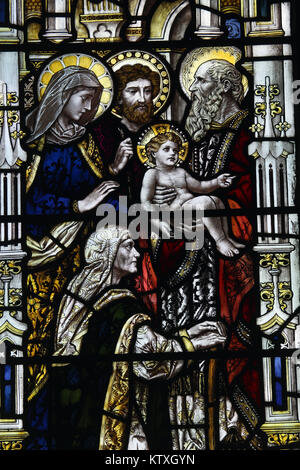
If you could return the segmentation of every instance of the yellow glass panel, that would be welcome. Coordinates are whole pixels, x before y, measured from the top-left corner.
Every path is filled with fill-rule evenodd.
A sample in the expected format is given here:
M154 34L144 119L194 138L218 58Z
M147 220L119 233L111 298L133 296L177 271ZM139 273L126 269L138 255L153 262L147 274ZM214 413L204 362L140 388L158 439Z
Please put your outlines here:
M70 56L68 56L63 59L63 61L66 67L67 66L72 66L77 65L77 57L74 55Z
M110 88L112 87L112 83L110 77L106 76L106 77L101 78L99 81L104 88Z
M50 80L53 75L53 74L49 72L45 72L42 77L41 80L42 84L47 85L48 85L48 84Z
M111 97L111 93L106 91L104 91L101 96L101 102L105 104L108 104L110 101Z
M52 63L51 63L49 67L52 72L55 73L62 69L63 67L62 63L59 61L57 60Z
M86 67L84 68L89 68L91 65L93 61L93 59L91 57L83 56L81 58L80 56L79 62L79 66Z
M96 115L96 117L100 116L104 111L104 107L101 105L99 105Z
M91 69L96 75L97 77L103 75L105 71L104 67L100 64L95 64Z

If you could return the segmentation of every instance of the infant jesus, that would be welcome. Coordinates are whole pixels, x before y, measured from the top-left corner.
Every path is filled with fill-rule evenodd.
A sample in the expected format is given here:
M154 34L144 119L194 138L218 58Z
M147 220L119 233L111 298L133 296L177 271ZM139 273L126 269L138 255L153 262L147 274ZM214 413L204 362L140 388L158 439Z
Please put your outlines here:
M227 174L223 174L211 180L205 181L199 181L194 178L185 170L176 166L179 158L179 152L182 145L180 137L173 132L168 132L164 134L159 134L152 138L146 145L146 152L150 162L155 163L155 168L150 169L145 173L142 185L141 194L141 202L145 210L151 210L158 205L152 203L157 187L172 189L176 190L176 197L170 202L159 206L162 207L167 207L171 210L186 209L214 210L225 208L224 204L218 197L205 194L209 194L219 188L228 188L232 183L234 177ZM229 237L227 217L205 217L203 221L204 225L212 237L215 241L217 249L223 256L232 257L238 254L240 249L245 247ZM203 194L203 195L195 197L191 192Z

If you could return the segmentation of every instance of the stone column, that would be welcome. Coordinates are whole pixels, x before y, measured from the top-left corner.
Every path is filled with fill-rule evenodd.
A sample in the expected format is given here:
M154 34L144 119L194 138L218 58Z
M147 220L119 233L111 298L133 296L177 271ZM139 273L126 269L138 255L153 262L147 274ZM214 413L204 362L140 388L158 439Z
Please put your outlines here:
M286 358L280 355L287 349L292 350L296 347L299 317L292 314L300 306L299 291L299 244L297 238L299 234L299 222L296 214L285 214L285 207L295 207L296 166L295 157L295 133L294 110L292 101L293 85L293 73L292 62L288 59L280 60L277 56L287 56L291 54L290 46L283 41L273 45L255 45L246 48L246 53L253 66L255 103L252 129L254 139L248 148L249 155L255 159L256 173L256 192L257 206L263 213L257 216L258 242L254 249L257 254L259 275L260 301L260 314L257 323L262 332L262 348L270 357L263 358L264 393L267 404L265 408L266 421L261 428L267 433L269 446L278 446L300 440L300 416L299 401L291 395L299 392L295 363L288 353ZM271 20L261 23L253 21L246 22L245 30L246 36L263 38L268 37L289 36L289 2L285 2L285 17L283 22L281 4L271 4ZM254 0L243 0L242 10L246 18L256 17Z
M25 160L26 156L20 145L20 132L18 122L14 132L11 131L14 116L18 117L18 112L12 109L2 111L2 129L0 143L0 217L1 221L0 229L0 344L3 355L1 372L11 377L11 417L8 411L4 412L8 419L1 419L0 426L0 448L12 450L22 448L22 441L27 434L23 429L23 420L19 418L14 418L14 414L23 414L23 365L10 365L12 358L23 357L21 348L23 334L27 327L23 320L22 308L24 305L22 299L22 278L21 263L26 254L22 249L21 238L21 221L10 219L12 216L21 217L21 181L20 164ZM13 83L9 83L14 91L10 92L7 83L0 81L0 98L3 106L10 106L12 98L16 102L18 93ZM0 65L7 61L0 53ZM18 77L18 69L14 69L13 77ZM5 403L1 403L1 407L6 409ZM14 61L9 63L10 68ZM6 387L10 386L8 380Z
M217 11L219 6L219 0L196 0L196 29L194 33L196 37L200 37L203 39L212 39L217 38L223 34L220 28L220 16L206 9L200 7L206 7L211 8Z
M27 434L23 426L22 414L24 410L24 377L23 365L18 362L18 358L22 358L23 335L27 327L24 322L23 313L24 307L22 287L23 282L22 261L26 254L22 247L21 236L21 221L12 217L21 217L21 174L20 167L26 159L26 155L20 144L22 134L20 130L19 99L19 88L20 64L24 64L24 54L12 51L8 52L2 51L0 55L0 362L1 386L4 393L1 393L0 450L18 450L23 448L23 441ZM11 25L22 25L24 19L23 4L22 0L10 0L9 19ZM24 39L21 30L10 28L1 28L0 35L0 41L4 43L19 43Z
M71 23L70 19L67 15L70 11L71 4L70 0L46 0L46 12L51 15L46 15L45 26L45 32L43 35L45 39L51 40L55 42L60 42L72 36L71 31ZM59 16L55 16L55 14L59 14ZM63 15L66 14L66 16Z

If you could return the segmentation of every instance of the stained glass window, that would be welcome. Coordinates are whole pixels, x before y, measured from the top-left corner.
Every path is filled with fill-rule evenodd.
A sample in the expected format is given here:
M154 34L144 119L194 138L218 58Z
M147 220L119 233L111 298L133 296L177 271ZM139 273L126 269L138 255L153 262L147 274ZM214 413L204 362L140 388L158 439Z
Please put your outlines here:
M146 463L198 463L203 451L263 451L300 450L300 407L299 250L297 134L299 95L297 39L297 1L265 0L115 0L11 0L0 3L0 450L100 450L106 463L123 463L122 454Z

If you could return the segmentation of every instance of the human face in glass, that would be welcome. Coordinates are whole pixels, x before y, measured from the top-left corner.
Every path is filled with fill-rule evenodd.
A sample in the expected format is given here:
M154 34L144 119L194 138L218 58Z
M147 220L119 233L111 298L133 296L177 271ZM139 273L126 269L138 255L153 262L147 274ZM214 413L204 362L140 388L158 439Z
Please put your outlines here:
M86 88L87 89L81 89L74 92L70 97L62 112L64 119L69 122L76 122L80 120L84 113L91 110L92 106L92 102L94 95L94 89L90 89Z
M140 256L138 252L135 248L133 240L130 237L120 244L115 260L114 265L114 271L120 278L124 276L129 274L133 274L137 272L137 261Z
M133 107L138 111L143 111L147 110L147 104L152 103L152 85L149 79L138 78L138 79L127 83L121 94L121 102L128 107Z
M218 82L212 80L208 72L209 68L211 68L211 64L205 64L200 65L197 70L194 76L194 80L190 88L190 92L196 92L203 97L208 97L212 93L213 93L218 85Z
M156 162L156 166L159 167L174 167L178 160L178 147L176 143L172 141L169 140L167 141L161 145L157 152L155 152L153 156L154 156Z

